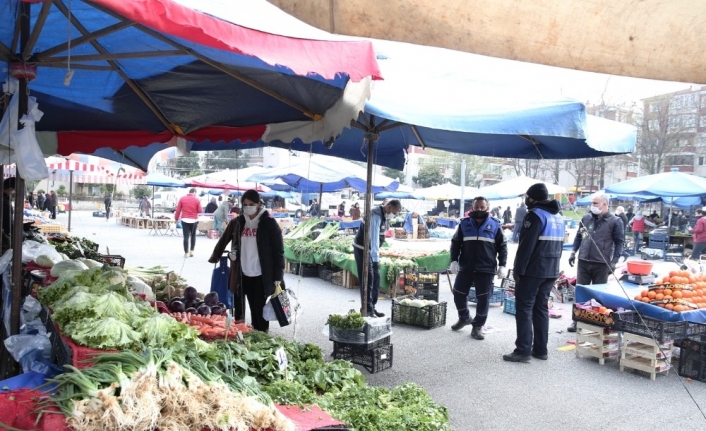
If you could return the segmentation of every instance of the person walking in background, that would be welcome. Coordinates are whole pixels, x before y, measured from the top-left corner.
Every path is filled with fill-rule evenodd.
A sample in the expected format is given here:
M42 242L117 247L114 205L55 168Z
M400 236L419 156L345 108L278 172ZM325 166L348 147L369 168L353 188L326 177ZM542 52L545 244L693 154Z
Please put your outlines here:
M522 223L522 227L519 237L519 243L514 263L513 276L515 280L516 322L516 348L512 353L503 355L503 360L511 362L529 362L531 357L542 360L548 360L548 337L549 323L548 300L553 285L559 274L565 227L563 217L559 216L560 204L556 199L549 199L547 187L542 183L536 183L527 190L525 201L528 211Z
M337 213L338 217L342 217L341 218L345 216L345 202L342 202L338 207Z
M569 259L569 264L572 268L576 262L576 253L579 252L579 260L577 268L577 284L585 285L594 284L603 284L607 283L609 275L613 273L620 258L623 254L625 231L621 219L609 213L608 196L602 193L598 193L593 196L589 214L584 215L580 222L578 231L574 240L572 252ZM576 332L576 322L566 329L570 332Z
M309 213L311 217L318 217L319 213L319 206L317 200L318 199L313 199L312 203L309 210Z
M209 259L209 263L217 263L225 250L227 245L231 243L231 267L229 281L229 287L235 296L235 320L244 320L245 309L243 296L247 298L251 316L251 324L257 330L267 332L269 328L269 322L263 318L263 308L268 297L274 294L276 285L280 283L284 290L283 278L285 262L283 239L280 227L276 221L262 205L259 193L255 190L248 190L242 195L243 214L231 220L215 247Z
M367 271L368 275L367 286L367 313L368 317L384 317L384 313L380 312L375 309L378 299L380 284L379 253L379 247L384 242L385 226L385 222L395 216L401 209L401 204L399 200L393 199L386 204L376 206L372 209L370 219L370 237L368 262L363 262L364 246L365 242L364 233L365 228L362 223L356 234L353 245L354 256L356 263L358 277L360 281L359 286L361 292L361 296L364 288L363 279L363 271Z
M104 199L106 222L109 220L112 203L112 198L110 194L106 194Z
M630 204L627 208L626 212L625 214L628 221L632 219L634 217L633 206L631 205ZM627 233L628 229L626 226L626 231ZM626 225L627 227L627 222Z
M175 221L181 221L183 236L184 257L193 257L194 253L198 220L198 214L203 212L199 199L196 196L196 188L191 188L186 196L183 196L178 202L175 214Z
M693 238L694 244L690 259L700 261L700 257L706 250L706 217L704 217L705 212L701 209L697 209L696 214L697 220L693 232Z
M140 215L142 217L150 217L151 211L151 204L148 199L147 196L143 196L141 200L139 205Z
M44 192L40 191L37 193L36 206L37 210L42 211L46 208L44 207L46 198L45 197Z
M222 237L225 226L228 222L228 217L230 210L230 204L227 199L223 199L213 214L214 218L214 229L218 230L220 236Z
M462 219L451 241L450 253L451 259L450 272L457 274L453 287L454 302L458 311L459 321L450 328L457 331L468 325L472 325L471 337L479 340L483 340L482 328L486 322L489 309L489 301L493 291L493 280L496 274L500 279L506 276L507 246L500 222L490 216L488 201L483 197L476 197L473 201L471 216ZM467 301L471 285L475 286L477 301L475 318L471 319Z
M636 256L639 253L642 246L643 240L643 236L646 231L646 226L654 227L658 226L647 218L644 217L642 211L638 210L635 215L628 223L631 228L633 234L634 246L634 251Z
M213 214L216 210L218 208L218 204L216 202L216 198L214 197L212 198L211 198L204 211L206 213Z
M357 203L353 204L350 210L350 216L352 220L358 220L361 218L361 214L359 206L360 205L356 202Z
M523 220L527 212L527 208L523 201L516 210L515 215L515 220L512 238L512 241L516 243L519 239L519 236Z
M56 219L56 207L58 203L56 192L52 190L50 193L50 198L48 206L48 209L51 213L51 217L52 219Z
M505 211L504 210L503 217L503 224L508 225L512 223L512 212L510 207L509 205Z
M30 206L30 208L34 208L35 201L34 196L32 192L29 192L27 198L27 200Z

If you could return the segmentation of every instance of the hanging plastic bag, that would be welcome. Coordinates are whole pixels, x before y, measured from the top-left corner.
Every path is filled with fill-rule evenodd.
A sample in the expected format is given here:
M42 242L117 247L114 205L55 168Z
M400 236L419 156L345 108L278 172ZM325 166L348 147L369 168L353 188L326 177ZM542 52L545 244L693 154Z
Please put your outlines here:
M30 97L28 101L28 113L21 118L20 122L24 125L23 129L19 130L15 132L13 141L16 157L17 171L19 175L26 180L33 180L38 181L50 177L42 151L36 138L35 123L41 119L44 114L39 110L35 97Z

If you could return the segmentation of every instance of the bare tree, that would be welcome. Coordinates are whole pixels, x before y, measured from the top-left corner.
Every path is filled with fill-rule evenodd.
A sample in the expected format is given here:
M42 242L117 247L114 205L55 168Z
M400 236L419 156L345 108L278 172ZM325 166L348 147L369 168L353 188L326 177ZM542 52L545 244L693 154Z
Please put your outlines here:
M693 93L683 94L674 93L667 95L654 97L644 101L643 121L639 126L639 136L637 149L641 162L641 167L647 174L655 174L661 172L671 157L675 160L670 164L680 164L693 165L694 142L698 115L698 95Z

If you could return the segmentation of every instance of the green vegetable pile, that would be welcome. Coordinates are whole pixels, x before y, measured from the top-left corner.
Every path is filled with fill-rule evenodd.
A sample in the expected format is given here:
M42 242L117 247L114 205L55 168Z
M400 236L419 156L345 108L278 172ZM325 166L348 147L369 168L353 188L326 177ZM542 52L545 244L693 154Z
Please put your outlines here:
M348 314L344 315L336 314L329 315L327 320L327 324L331 326L340 329L360 330L364 326L366 322L360 313L352 310Z
M57 251L66 255L71 259L82 257L101 261L102 255L96 251L98 244L86 238L77 237L69 238L65 238L61 240L49 237L48 242L53 245L54 245ZM79 243L84 253L82 254L76 244Z

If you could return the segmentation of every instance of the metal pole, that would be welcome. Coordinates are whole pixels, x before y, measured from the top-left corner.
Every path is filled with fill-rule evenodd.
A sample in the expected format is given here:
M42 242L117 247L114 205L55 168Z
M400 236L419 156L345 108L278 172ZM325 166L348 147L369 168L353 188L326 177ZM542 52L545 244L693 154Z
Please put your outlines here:
M71 228L72 212L73 208L72 207L72 198L73 176L73 169L68 172L70 173L69 190L69 200L68 221L68 231L71 232Z
M152 217L150 218L154 219L155 218L154 215L155 210L154 199L155 191L155 187L153 184L153 191L152 202L151 211Z
M318 216L321 217L322 215L322 201L323 187L323 183L320 183L319 195L318 210Z
M464 218L465 208L464 194L465 190L466 170L466 161L464 157L461 162L460 173L461 174L460 181L461 191L459 211L459 218Z
M362 266L363 270L363 274L359 274L359 283L361 283L361 314L367 317L367 303L369 275L370 247L371 235L370 226L372 211L372 183L374 147L380 136L376 133L366 131L365 138L368 144L366 186L365 202L364 231L364 239L363 262Z

